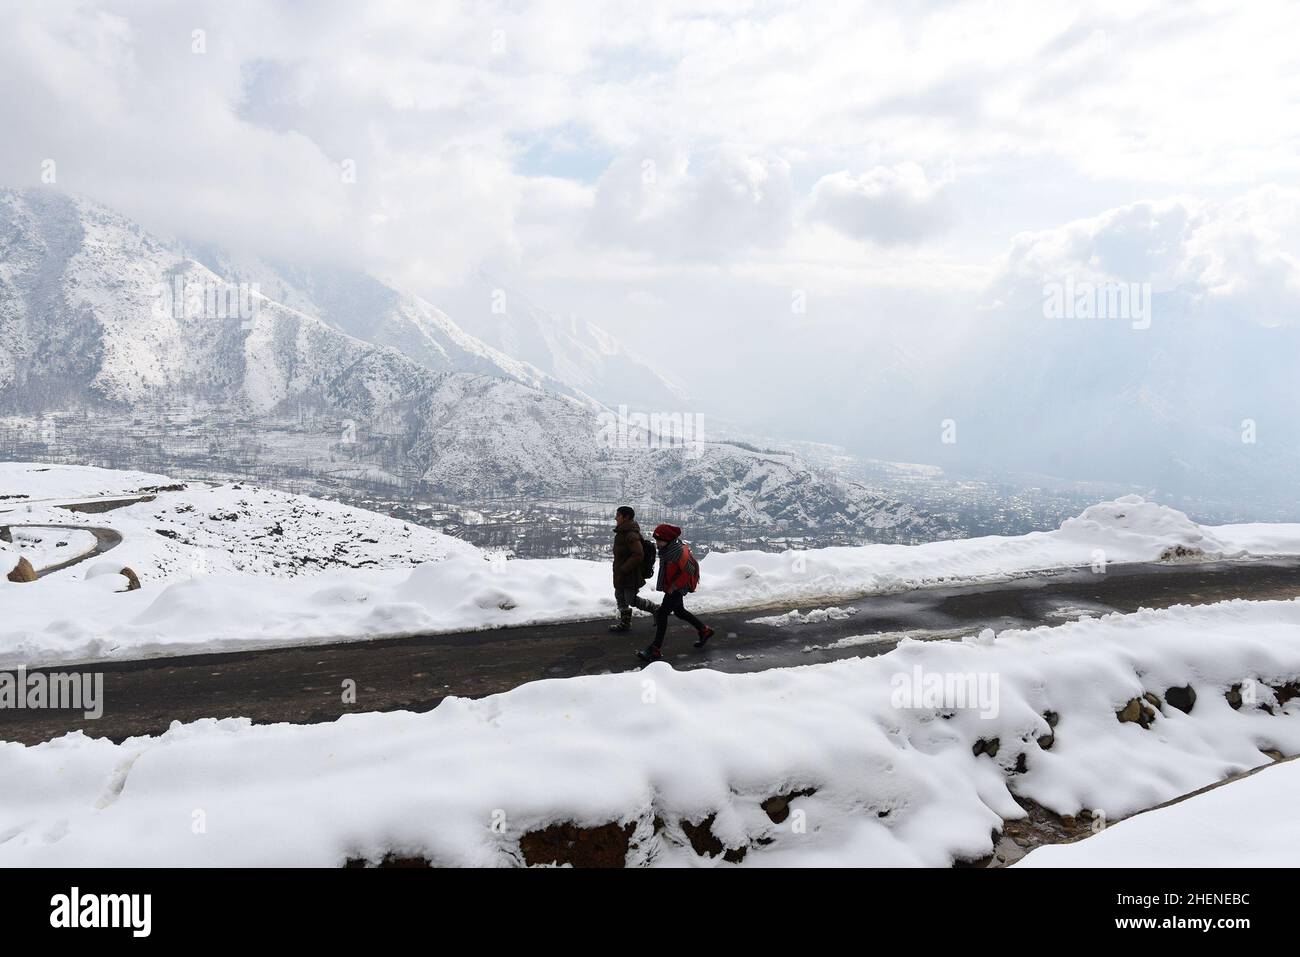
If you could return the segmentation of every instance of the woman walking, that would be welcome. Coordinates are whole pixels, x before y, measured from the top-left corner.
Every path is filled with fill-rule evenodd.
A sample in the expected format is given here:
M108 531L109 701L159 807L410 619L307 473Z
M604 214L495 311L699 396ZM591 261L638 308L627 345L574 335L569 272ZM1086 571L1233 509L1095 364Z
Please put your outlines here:
M686 543L681 540L681 528L668 524L661 524L655 528L653 535L659 558L659 572L655 588L666 596L654 614L656 626L654 641L643 651L637 653L639 658L647 662L662 660L662 647L670 613L694 627L698 636L694 644L697 649L703 648L714 631L684 608L684 595L695 590L699 580L699 566Z

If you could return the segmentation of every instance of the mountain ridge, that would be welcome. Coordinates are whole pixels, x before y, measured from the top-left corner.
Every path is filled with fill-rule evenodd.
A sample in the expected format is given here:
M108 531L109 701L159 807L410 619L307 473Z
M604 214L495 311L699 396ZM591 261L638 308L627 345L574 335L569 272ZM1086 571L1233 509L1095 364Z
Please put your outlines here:
M0 345L7 361L0 368L0 411L31 414L83 405L125 411L173 396L206 403L215 420L251 419L250 429L303 408L391 435L409 472L431 486L471 497L487 487L526 497L564 496L576 487L611 477L645 497L724 521L795 527L859 525L874 536L896 529L912 538L927 535L927 518L858 484L828 481L795 456L702 441L691 448L622 449L602 438L597 416L604 406L579 391L556 391L515 377L531 368L486 346L475 354L472 335L459 343L486 365L434 370L394 346L359 339L317 317L252 290L240 300L249 314L217 315L189 309L188 289L214 287L233 301L232 282L111 210L55 191L0 191ZM186 294L181 307L163 302L172 289Z

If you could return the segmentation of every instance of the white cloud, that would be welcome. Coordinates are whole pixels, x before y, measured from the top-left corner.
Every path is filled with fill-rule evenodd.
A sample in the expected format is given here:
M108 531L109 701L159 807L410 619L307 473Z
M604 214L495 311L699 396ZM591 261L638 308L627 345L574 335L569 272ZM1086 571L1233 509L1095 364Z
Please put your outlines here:
M1040 310L1042 274L1058 268L1191 288L1207 309L1281 322L1294 313L1297 251L1294 191L1300 184L1300 71L1294 70L1293 10L1273 0L1241 5L1179 0L1092 4L978 0L921 6L838 3L594 0L587 4L400 0L378 4L233 0L0 3L0 183L35 184L43 158L58 160L59 181L157 229L276 257L344 257L432 298L481 266L555 311L591 318L747 415L833 436L835 426L872 420L842 395L868 381L900 336L934 370L936 349L963 352L950 328L975 311L994 273L993 295L1024 294ZM739 389L717 360L730 349L746 383L792 379L788 390ZM207 53L191 53L192 30L206 30ZM356 161L356 183L341 182L342 160ZM806 293L807 312L791 313L794 293Z
M917 163L906 162L891 166L877 166L855 177L845 170L824 176L814 185L809 217L823 221L849 236L886 245L917 242L942 230L952 215L943 198L944 181L931 180Z
M249 243L264 253L360 257L372 269L446 282L482 259L544 269L625 250L640 267L693 268L787 248L802 208L843 234L878 245L931 242L950 219L967 231L965 269L992 253L1036 211L1020 192L980 220L963 214L968 192L942 187L934 171L956 167L962 187L973 177L1023 191L1115 180L1114 206L1135 194L1125 183L1160 184L1159 192L1238 191L1272 181L1295 184L1300 162L1292 141L1300 122L1300 75L1292 67L1292 14L1285 3L1147 2L1110 5L968 2L895 9L862 3L769 3L605 0L581 5L499 2L361 4L204 0L182 5L155 0L6 5L0 44L0 181L34 183L44 158L58 160L60 185L105 201L157 228ZM552 147L582 173L530 170L522 143ZM658 192L640 188L645 159L658 162ZM339 162L356 161L358 182L340 183ZM190 52L194 29L205 30L206 53ZM1032 160L1037 180L1021 184L1015 172ZM934 247L917 250L918 262L934 259ZM569 174L569 193L550 181Z
M1264 326L1300 324L1300 190L1268 186L1217 203L1189 196L1130 204L1052 229L1015 236L1004 266L993 287L993 296L1006 304L1026 305L1041 302L1044 281L1150 283L1155 292L1180 291L1208 317L1241 320Z
M611 242L670 261L702 256L725 259L752 247L769 247L781 244L790 233L794 206L789 164L779 157L751 155L737 146L725 145L705 155L691 155L682 149L648 150L623 156L613 162L597 184L590 222L591 237L598 242Z

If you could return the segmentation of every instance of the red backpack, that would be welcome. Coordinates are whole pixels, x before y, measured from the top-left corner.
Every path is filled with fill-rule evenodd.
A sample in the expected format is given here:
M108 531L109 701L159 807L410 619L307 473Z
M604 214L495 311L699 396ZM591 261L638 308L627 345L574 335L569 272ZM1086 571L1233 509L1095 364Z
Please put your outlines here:
M700 567L698 562L690 551L689 547L685 547L685 554L683 564L683 573L686 579L685 589L692 594L697 588L700 578Z

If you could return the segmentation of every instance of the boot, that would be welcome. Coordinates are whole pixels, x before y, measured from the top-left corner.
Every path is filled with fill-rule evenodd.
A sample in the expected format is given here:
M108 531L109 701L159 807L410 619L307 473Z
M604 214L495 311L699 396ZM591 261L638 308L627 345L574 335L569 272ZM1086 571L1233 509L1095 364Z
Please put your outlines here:
M651 643L645 650L637 652L637 657L648 663L654 662L662 660L662 651Z
M693 646L697 649L703 648L708 641L714 634L714 630L708 626L704 626L704 628L699 632L699 636Z
M631 608L624 608L619 610L619 620L608 628L609 633L617 633L626 632L631 629L632 613Z

